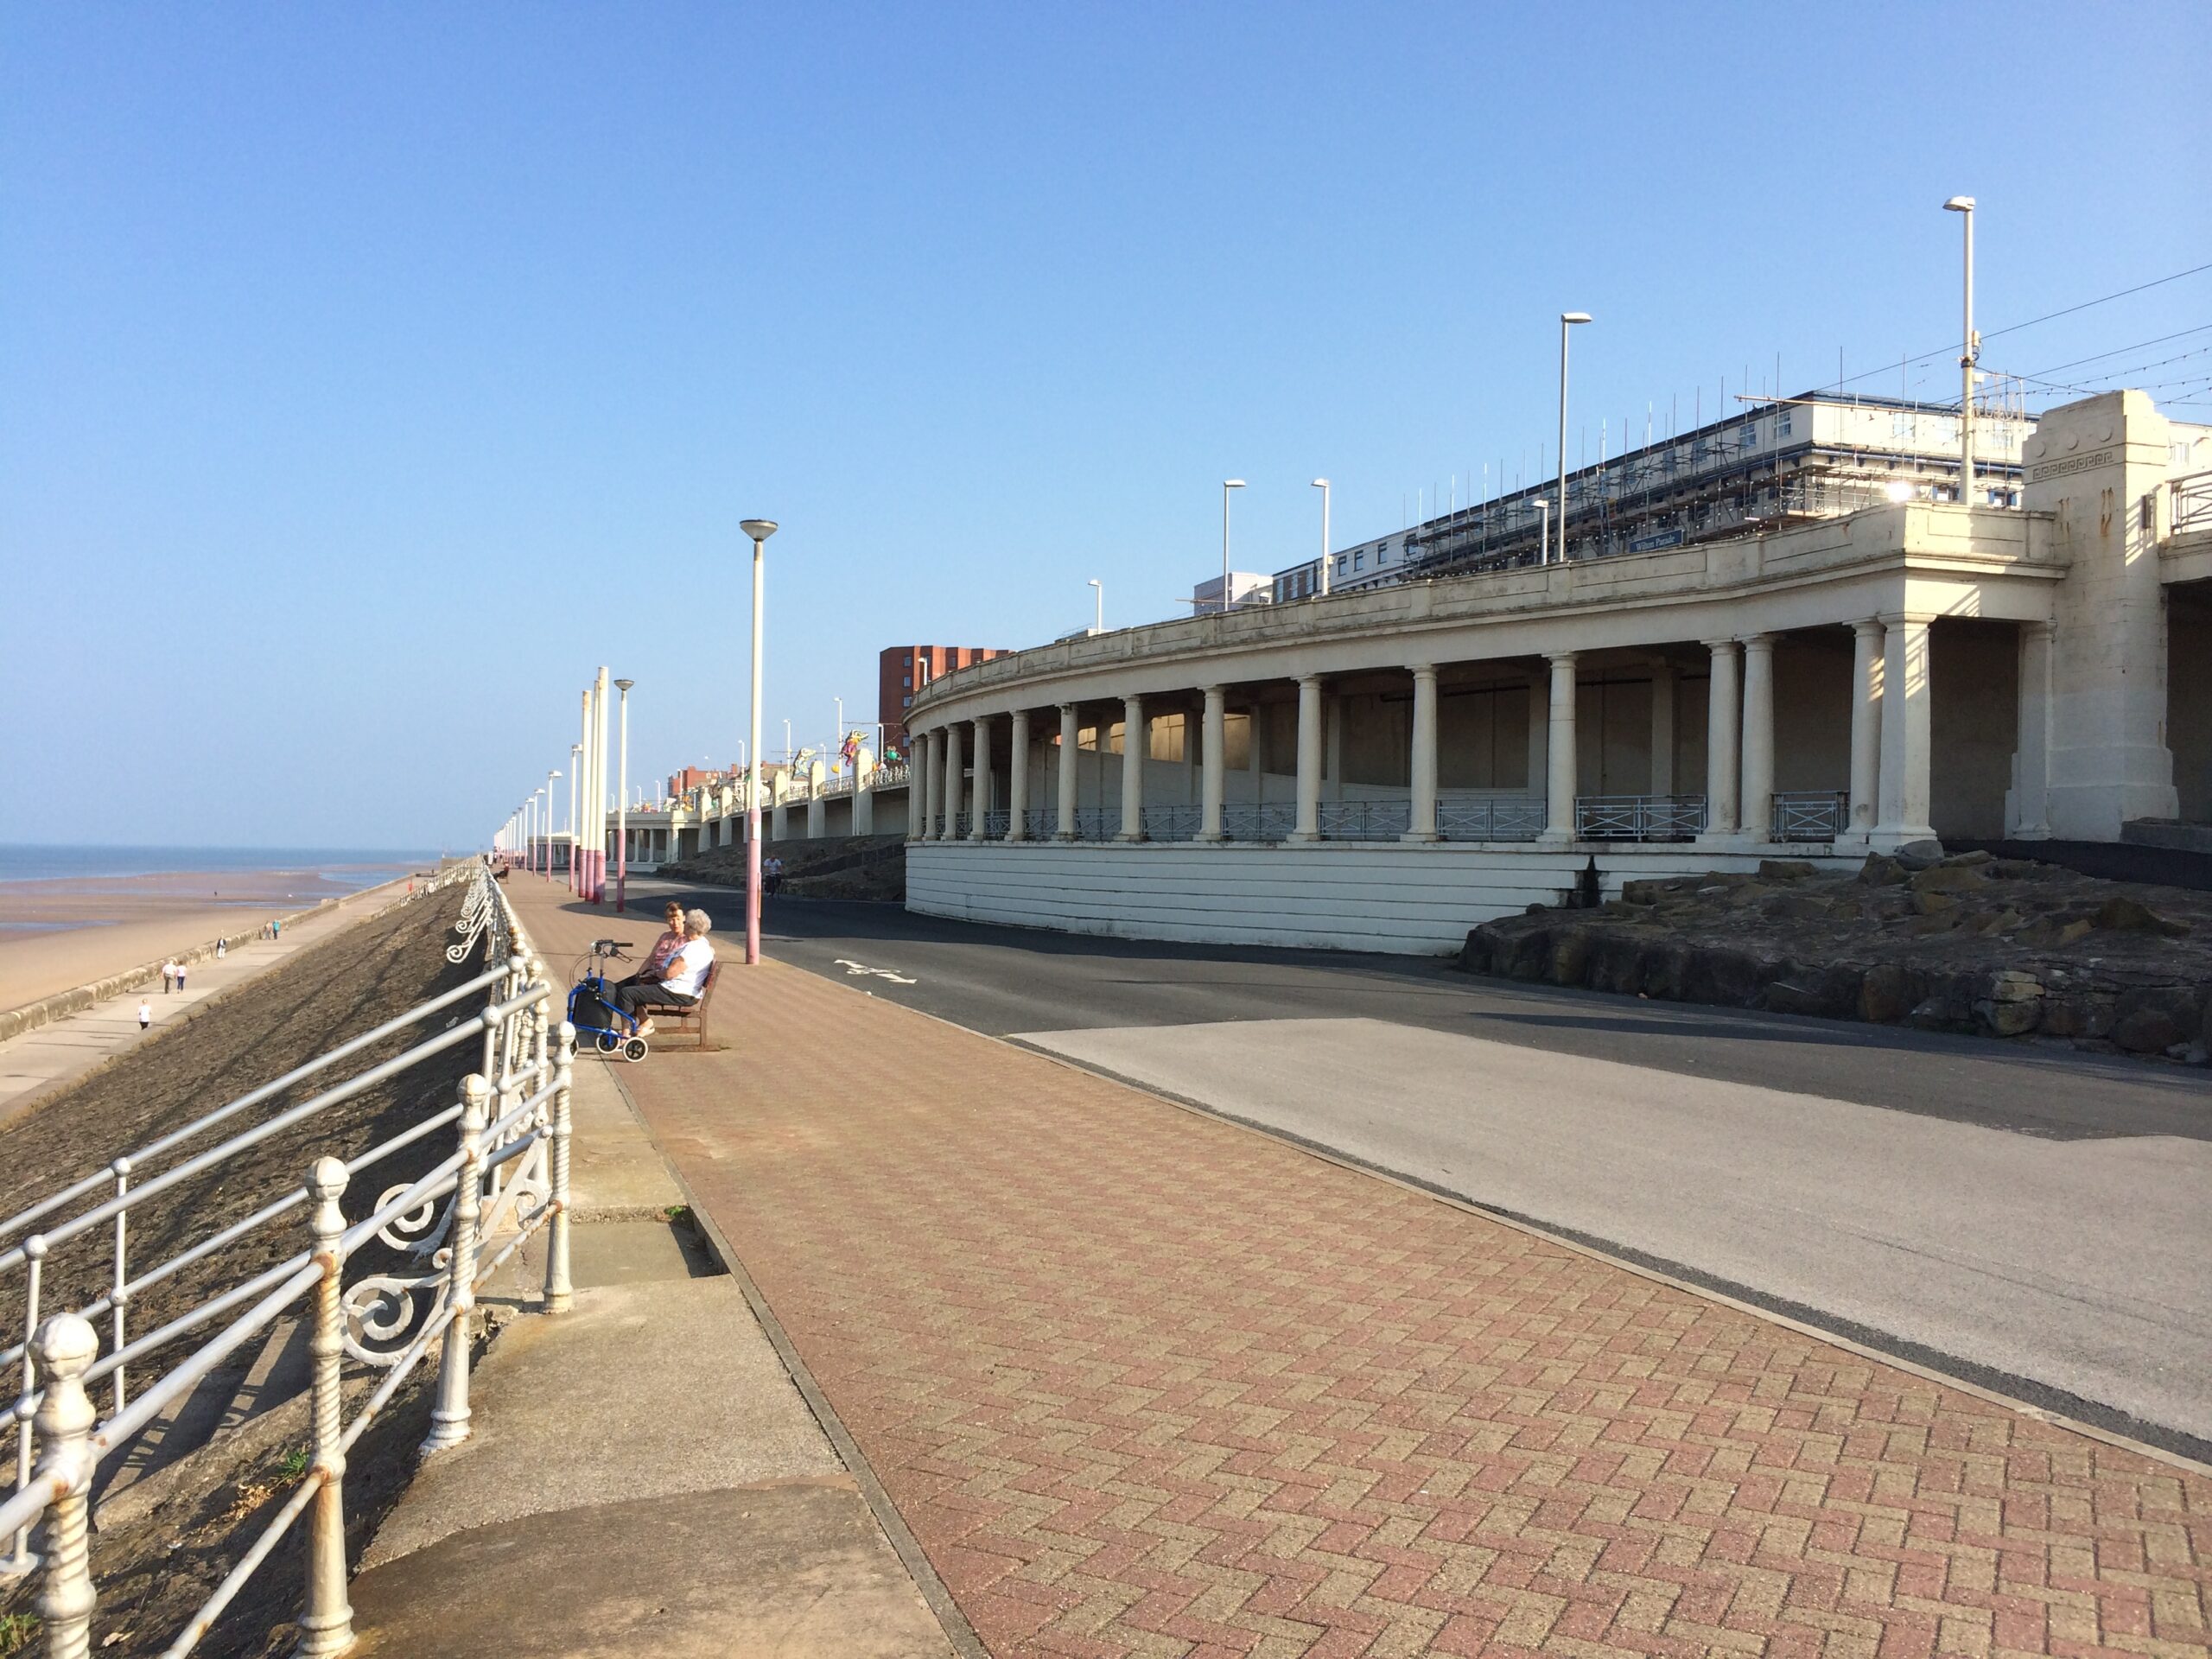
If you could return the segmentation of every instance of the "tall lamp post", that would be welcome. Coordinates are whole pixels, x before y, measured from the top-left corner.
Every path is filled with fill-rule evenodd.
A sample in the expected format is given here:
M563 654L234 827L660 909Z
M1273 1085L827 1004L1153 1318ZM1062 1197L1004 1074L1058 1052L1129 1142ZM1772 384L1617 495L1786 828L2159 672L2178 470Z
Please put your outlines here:
M760 753L765 543L779 529L775 520L747 519L740 526L753 543L750 690L748 715L748 753L756 757ZM753 966L760 962L760 821L758 779L748 775L746 785L747 852L747 867L746 963Z
M1319 594L1325 597L1329 594L1331 567L1332 560L1330 526L1330 500L1331 481L1325 477L1312 480L1313 486L1322 491L1322 504Z
M1090 579L1087 584L1094 589L1095 603L1095 613L1094 633L1103 633L1103 585L1099 579Z
M563 774L556 769L549 770L547 784L543 786L544 803L541 816L544 842L542 873L550 883L551 871L551 855L556 798L555 784Z
M613 682L619 691L619 722L618 785L616 813L616 849L617 874L615 910L620 913L626 909L626 817L628 804L628 787L626 780L626 694L635 682L628 679L618 679Z
M579 779L583 747L579 743L571 747L572 765L569 770L570 794L569 821L569 841L567 860L569 884L572 891L576 890L577 806Z
M1224 613L1230 608L1231 594L1230 574L1230 505L1231 491L1247 486L1244 480L1234 479L1224 481L1223 522L1223 562L1220 608Z
M1586 324L1593 320L1589 314L1580 312L1560 313L1559 419L1559 464L1557 518L1560 533L1559 550L1562 563L1567 558L1567 471L1565 458L1567 423L1568 349L1569 333L1573 326Z
M1960 431L1961 465L1959 499L1961 504L1972 505L1975 491L1974 385L1980 345L1974 326L1974 215L1975 198L1959 194L1943 203L1944 210L1961 213L1963 222L1963 310L1961 365L1962 395Z
M608 744L608 715L606 696L609 681L608 670L601 665L595 677L593 694L593 728L588 739L593 745L592 788L589 820L592 842L589 898L594 904L604 904L606 893L607 792L604 785Z

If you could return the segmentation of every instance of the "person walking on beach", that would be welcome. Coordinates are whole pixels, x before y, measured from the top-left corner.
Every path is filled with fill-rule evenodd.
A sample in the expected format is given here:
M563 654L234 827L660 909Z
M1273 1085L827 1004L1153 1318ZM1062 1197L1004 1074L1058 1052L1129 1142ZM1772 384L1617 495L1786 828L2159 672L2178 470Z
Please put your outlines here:
M149 1029L153 1019L153 1011L149 1001L143 996L137 1011L139 1027L143 1034Z
M227 941L226 937L219 937L216 945L215 955L218 960L226 958L227 950Z

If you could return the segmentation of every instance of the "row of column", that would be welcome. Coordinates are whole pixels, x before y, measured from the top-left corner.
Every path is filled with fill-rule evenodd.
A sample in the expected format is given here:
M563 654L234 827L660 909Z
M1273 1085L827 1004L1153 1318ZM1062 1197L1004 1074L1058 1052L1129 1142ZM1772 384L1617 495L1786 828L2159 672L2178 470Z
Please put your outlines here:
M1895 613L1854 622L1847 838L1884 846L1929 837L1929 615ZM1775 769L1774 634L1702 640L1709 656L1706 839L1764 844L1771 837ZM915 840L951 839L964 812L966 840L984 840L992 787L992 715L921 732L914 745ZM1547 653L1547 670L1531 687L1529 779L1532 790L1542 778L1548 844L1573 840L1578 776L1576 652ZM1438 840L1438 673L1433 664L1414 664L1409 765L1409 842ZM2039 830L2050 626L2034 623L2024 632L2018 791ZM1323 677L1298 678L1295 823L1289 841L1318 842L1323 766ZM1199 842L1224 839L1226 687L1204 687ZM1144 698L1124 697L1120 841L1143 840ZM1077 707L1059 705L1061 750L1055 830L1057 839L1076 838ZM1030 713L1012 712L1007 840L1027 839ZM1674 702L1670 669L1662 671L1653 701L1653 795L1673 793ZM963 728L973 724L975 739L973 810L968 795Z

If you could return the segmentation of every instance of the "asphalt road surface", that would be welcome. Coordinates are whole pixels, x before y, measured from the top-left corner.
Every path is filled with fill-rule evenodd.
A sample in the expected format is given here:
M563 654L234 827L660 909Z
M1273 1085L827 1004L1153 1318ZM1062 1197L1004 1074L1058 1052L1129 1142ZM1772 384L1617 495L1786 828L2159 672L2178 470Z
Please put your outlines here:
M785 899L769 906L767 950L779 959L1446 1192L2004 1393L2198 1459L2212 1459L2212 1083L2201 1070L2024 1046L1474 979L1434 960L1106 940L914 917L893 906ZM697 901L734 921L734 893L700 890Z

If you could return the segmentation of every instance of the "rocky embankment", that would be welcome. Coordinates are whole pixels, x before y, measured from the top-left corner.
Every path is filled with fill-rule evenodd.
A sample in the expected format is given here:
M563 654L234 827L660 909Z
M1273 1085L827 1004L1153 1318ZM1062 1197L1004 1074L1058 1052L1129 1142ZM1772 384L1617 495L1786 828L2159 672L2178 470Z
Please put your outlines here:
M902 902L905 897L905 837L900 835L763 842L763 855L782 856L786 866L781 892L785 896ZM745 848L740 845L712 849L690 860L660 867L659 876L683 881L741 887L746 880Z
M1940 859L1871 857L1856 874L1824 874L1799 861L1765 861L1757 873L1626 882L1622 898L1589 909L1541 907L1473 928L1459 957L1465 970L1631 995L2009 1038L2036 1036L2202 1064L2212 1044L2212 894L2100 880L2049 865L1971 853Z

